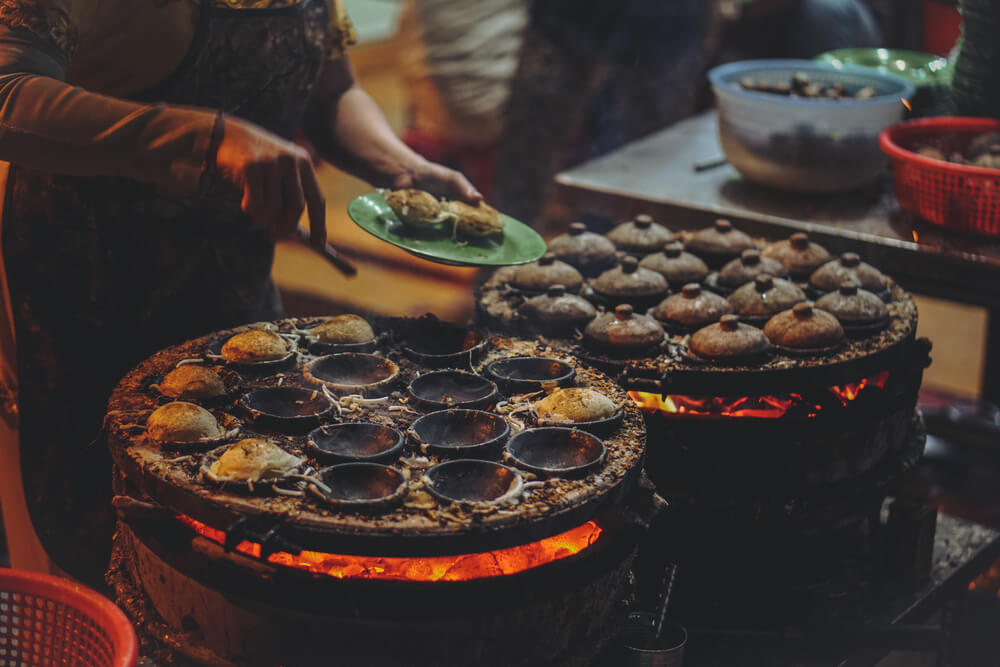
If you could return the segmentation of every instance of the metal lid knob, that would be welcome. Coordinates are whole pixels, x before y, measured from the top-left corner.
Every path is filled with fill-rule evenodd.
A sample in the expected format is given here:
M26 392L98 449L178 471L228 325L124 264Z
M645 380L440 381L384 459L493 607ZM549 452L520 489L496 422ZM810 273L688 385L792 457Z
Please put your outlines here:
M840 260L842 265L846 267L854 267L858 266L862 262L858 254L852 252L842 253Z
M569 228L568 233L573 236L579 235L587 231L587 228L585 224L581 222L575 222L570 224Z
M759 264L761 261L761 255L759 251L754 249L749 249L741 252L741 260L744 266L753 266Z
M841 285L839 289L840 294L847 296L852 296L857 294L861 283L853 278L847 278Z
M807 302L802 302L793 306L792 310L796 317L803 319L807 319L813 316L813 306Z
M696 298L701 295L702 291L701 286L696 283L687 283L682 288L681 293L685 298L692 299Z
M556 254L549 252L542 256L538 261L538 264L542 266L548 266L553 264L556 260Z
M670 243L665 246L663 251L666 256L672 258L676 258L680 257L683 251L683 246L677 243Z
M808 249L810 242L808 235L802 232L797 232L799 233L792 234L789 240L790 245L797 250L804 250Z
M766 292L774 287L774 280L772 276L765 274L757 276L754 281L755 286L758 292Z
M566 289L564 285L559 284L555 284L550 286L546 292L547 295L551 297L560 297L566 294Z
M721 328L725 331L735 331L738 329L740 321L738 316L734 314L726 314L721 317L719 321Z
M639 266L639 263L637 259L631 256L627 256L621 260L621 269L623 273L632 273L636 272Z
M632 306L628 304L621 304L615 307L615 317L619 320L625 320L629 319L633 316L634 310Z
M731 231L733 227L732 223L728 220L724 219L718 219L714 221L714 226L717 231L724 233Z
M634 219L634 223L637 228L642 229L647 229L651 227L654 221L649 215L645 214L639 214Z

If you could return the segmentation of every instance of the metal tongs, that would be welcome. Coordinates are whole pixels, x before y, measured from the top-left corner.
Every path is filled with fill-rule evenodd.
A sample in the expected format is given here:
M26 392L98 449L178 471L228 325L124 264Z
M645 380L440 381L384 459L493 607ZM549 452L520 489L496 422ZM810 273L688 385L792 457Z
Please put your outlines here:
M357 273L357 269L353 263L343 257L335 247L328 242L324 244L323 248L318 248L311 243L310 232L306 229L302 227L297 227L297 233L299 240L325 258L334 268L347 277L354 277Z

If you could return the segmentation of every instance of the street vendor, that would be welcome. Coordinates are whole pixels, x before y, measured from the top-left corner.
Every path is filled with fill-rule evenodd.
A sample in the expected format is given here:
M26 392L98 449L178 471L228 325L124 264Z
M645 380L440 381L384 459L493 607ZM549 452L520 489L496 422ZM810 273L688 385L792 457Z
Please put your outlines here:
M420 157L399 141L369 96L357 84L344 50L355 34L338 0L0 0L0 176L3 180L0 346L0 393L3 418L0 428L0 493L15 566L33 530L57 568L98 586L111 548L110 463L98 439L107 396L125 371L159 348L211 331L280 316L280 305L270 274L275 240L295 230L304 211L308 214L313 245L326 242L324 203L308 152L291 141L301 131L324 158L379 187L417 187L473 202L481 197L461 174Z

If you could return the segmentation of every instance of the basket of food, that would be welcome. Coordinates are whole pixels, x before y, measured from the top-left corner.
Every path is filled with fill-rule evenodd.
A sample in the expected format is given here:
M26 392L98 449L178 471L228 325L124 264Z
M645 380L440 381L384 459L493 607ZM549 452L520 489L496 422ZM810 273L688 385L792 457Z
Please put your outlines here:
M935 117L899 123L885 130L880 137L880 147L892 159L894 190L901 207L932 223L962 232L985 235L1000 235L1000 120L983 118L949 117Z
M136 635L127 617L113 603L80 584L52 576L19 570L0 568L0 665L14 665L28 667L39 665L71 665L91 667L133 667L137 662L138 652Z
M746 179L778 189L805 192L835 192L856 188L877 178L887 164L887 157L879 151L878 136L880 131L901 119L905 109L902 101L913 96L914 85L897 76L859 67L844 66L836 68L828 64L804 60L769 59L737 62L714 68L708 75L717 99L720 142L728 160Z

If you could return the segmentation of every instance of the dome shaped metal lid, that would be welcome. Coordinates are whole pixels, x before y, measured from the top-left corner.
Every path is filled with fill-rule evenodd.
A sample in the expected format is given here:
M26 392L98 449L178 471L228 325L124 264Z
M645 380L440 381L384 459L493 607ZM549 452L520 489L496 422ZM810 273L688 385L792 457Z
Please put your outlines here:
M564 325L570 328L581 328L596 317L597 312L594 306L584 298L574 294L567 293L564 285L551 285L544 294L529 299L521 305L518 311L520 316L532 324Z
M602 295L617 297L646 296L653 296L667 293L668 285L665 278L659 273L639 266L638 262L633 256L624 258L619 266L604 272L598 277L591 281L591 285L596 292Z
M810 278L810 282L814 287L827 291L837 290L846 281L852 278L857 281L861 288L876 293L881 292L887 288L887 281L884 275L876 268L862 261L857 253L843 253L837 260L828 262L815 271Z
M631 305L621 304L616 307L613 313L606 313L599 316L584 329L584 336L588 341L602 347L617 348L632 348L649 347L657 344L663 340L665 333L661 325L651 317L635 313Z
M548 251L556 256L556 258L575 267L585 274L593 274L612 266L617 262L616 248L612 242L600 234L588 231L586 226L579 222L575 222L570 225L567 233L557 236L548 243Z
M888 308L879 296L869 291L860 288L859 283L853 279L849 279L836 291L828 293L816 301L816 307L832 314L845 326L868 326L887 321L889 315Z
M782 347L796 349L824 349L840 344L844 338L844 331L837 318L825 311L814 307L808 303L798 303L791 309L777 314L765 324L764 333L773 344Z
M568 263L558 260L553 253L549 252L535 262L513 267L513 274L509 283L519 289L532 292L542 292L552 285L563 285L568 291L577 291L583 282L583 278L579 271Z
M765 247L762 254L766 257L780 261L792 276L801 277L808 277L814 271L831 259L830 253L822 246L811 241L806 233L800 232L791 235L788 239L771 243Z
M797 303L805 301L807 296L800 288L790 281L766 275L759 275L752 281L735 290L728 298L729 302L735 313L747 318L765 318L792 307Z
M769 341L760 329L740 322L738 316L730 313L721 317L719 322L707 326L694 333L689 340L689 348L691 352L701 358L713 360L734 360L752 358L763 354L770 349Z
M648 215L643 214L636 216L634 220L619 224L607 234L607 238L613 242L616 247L626 252L646 254L658 251L667 243L674 239L673 233L665 227L657 223Z
M713 225L694 232L686 241L686 247L695 254L702 253L717 255L728 255L737 256L744 250L751 249L756 247L750 236L743 232L734 228L731 222L720 218Z
M665 245L661 252L648 255L640 261L639 266L659 273L670 283L679 284L694 282L700 282L706 278L711 271L705 262L695 255L685 251L684 246L680 241L676 240Z
M743 250L740 257L726 264L719 272L718 282L725 287L736 288L753 280L759 275L764 274L780 278L788 275L787 269L781 262L764 256L756 249Z
M650 313L654 318L668 325L677 325L687 328L696 328L718 321L721 316L732 312L732 308L727 299L713 292L703 289L697 282L684 285L680 293L672 295L663 301L655 308Z

